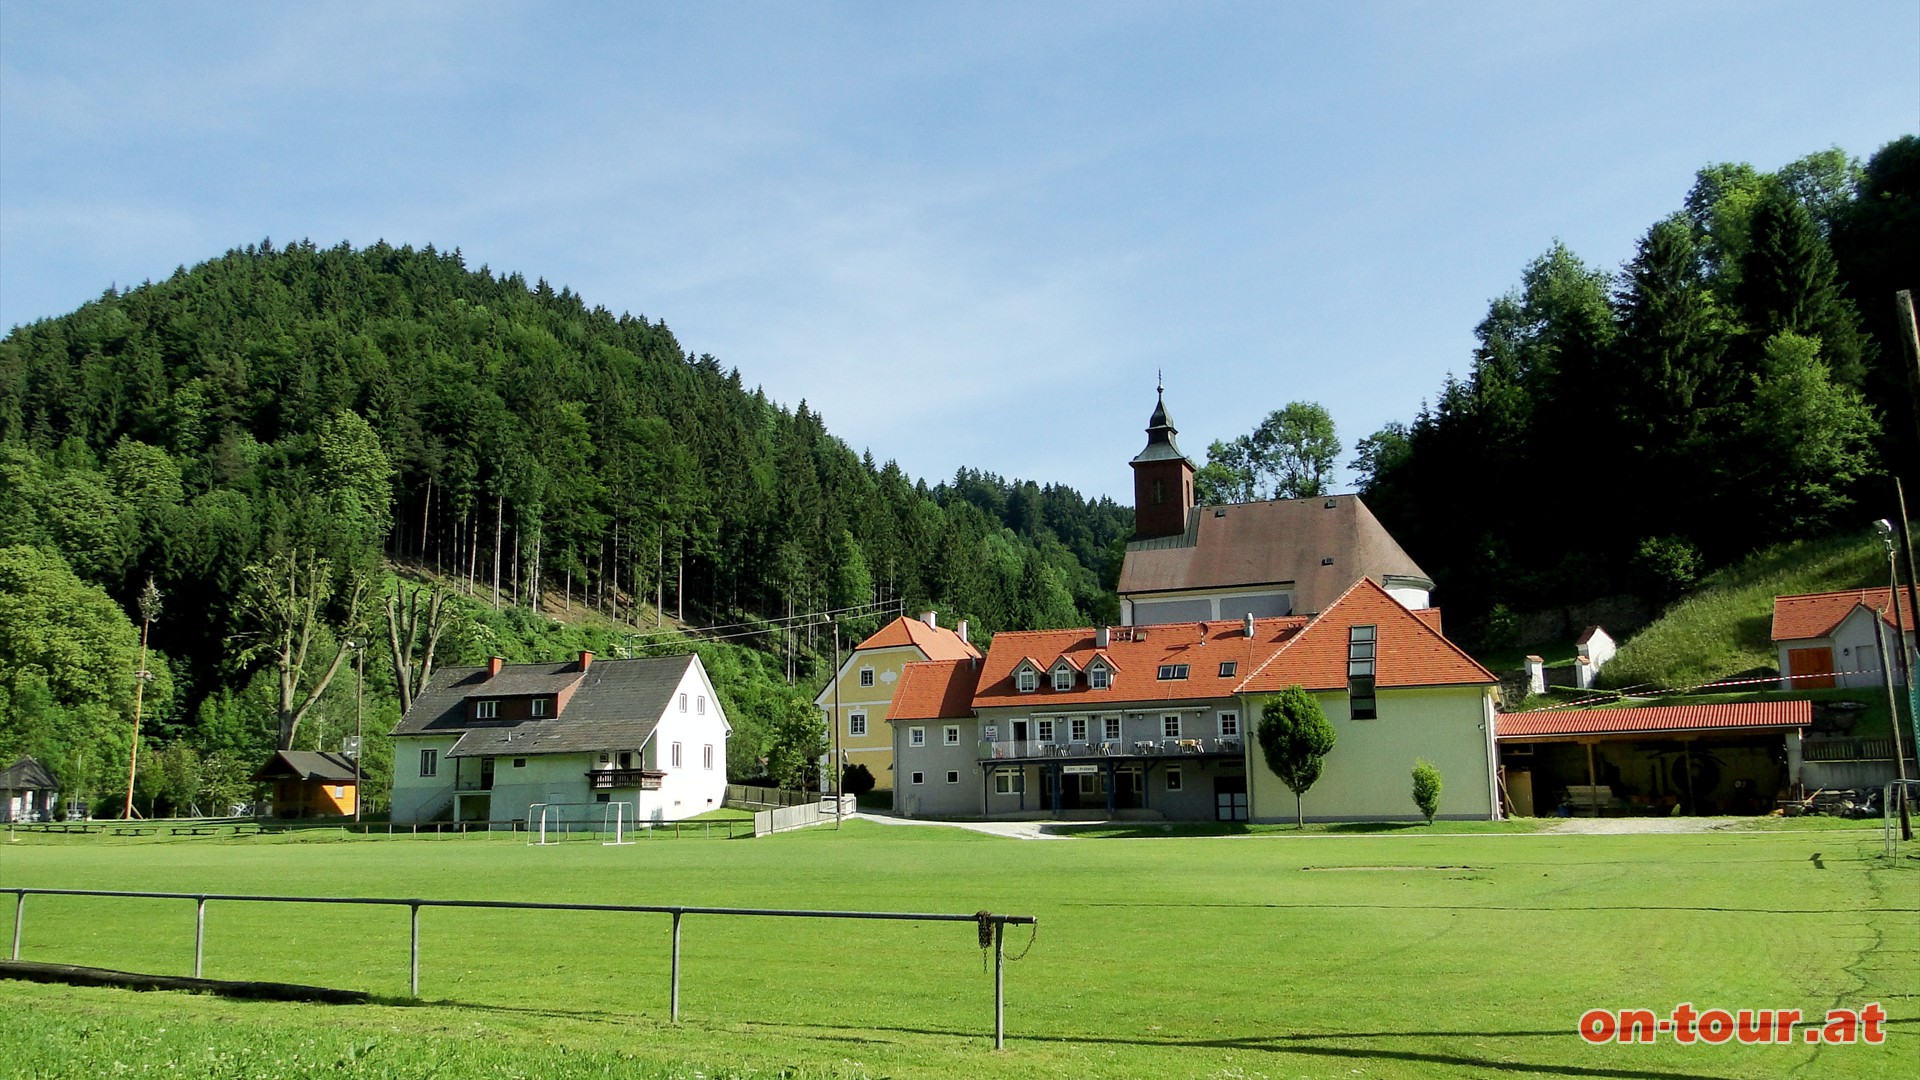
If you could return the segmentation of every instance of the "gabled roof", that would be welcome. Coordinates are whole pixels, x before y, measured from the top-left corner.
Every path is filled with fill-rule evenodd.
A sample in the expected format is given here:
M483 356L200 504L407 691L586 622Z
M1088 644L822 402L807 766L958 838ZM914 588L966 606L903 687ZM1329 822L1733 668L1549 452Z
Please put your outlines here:
M275 753L254 773L253 780L257 782L285 779L339 783L352 783L355 779L355 766L353 758L348 755L324 752L282 750Z
M1359 624L1376 626L1376 686L1383 689L1422 686L1492 684L1499 680L1437 631L1429 622L1400 604L1377 583L1365 577L1354 584L1305 629L1284 644L1240 685L1240 692L1263 693L1298 684L1311 691L1346 688L1350 628Z
M1409 578L1429 588L1432 580L1398 544L1356 495L1193 508L1184 535L1129 542L1117 589L1122 596L1182 590L1292 583L1293 609L1301 614L1323 611L1356 580L1367 575L1383 583L1392 578Z
M888 715L888 722L901 721L968 718L972 715L972 702L980 669L979 661L968 659L909 663L905 666Z
M562 664L508 665L490 680L485 667L440 668L393 732L394 736L461 735L448 756L526 755L640 749L651 735L690 666L700 663L696 654L597 661L582 673L571 660ZM561 668L573 668L578 680L571 698L557 716L516 720L475 720L468 717L467 700L495 695L486 688L493 685L524 686L563 674ZM717 700L709 704L724 725L725 719Z
M897 618L857 645L855 651L907 646L916 647L929 660L947 660L981 657L979 650L963 639L953 630L929 626L920 619L902 616Z
M1812 720L1812 702L1804 700L1655 707L1646 707L1502 714L1497 719L1497 737L1501 739L1565 735L1646 733L1655 734L1755 728L1791 728L1808 726Z
M1775 642L1827 637L1859 606L1879 614L1888 627L1894 626L1888 588L1867 588L1824 593L1775 596L1771 637ZM1906 629L1914 629L1913 612L1903 589L1899 595L1900 617Z
M1058 708L1114 707L1131 702L1154 702L1231 697L1239 678L1218 676L1219 662L1235 661L1240 672L1249 671L1307 624L1304 618L1287 617L1256 620L1254 637L1247 638L1242 620L1228 620L1110 628L1108 647L1098 650L1094 628L999 633L982 665L974 705L979 708L999 707ZM1115 673L1110 689L1095 690L1077 678L1073 690L1053 691L1050 681L1042 680L1038 691L1017 691L1011 676L1022 662L1032 662L1039 671L1047 671L1063 655L1082 669L1097 654L1105 657ZM1188 678L1163 680L1156 678L1161 665L1188 664Z
M23 756L12 765L0 773L0 791L59 791L59 782L47 769L32 756Z

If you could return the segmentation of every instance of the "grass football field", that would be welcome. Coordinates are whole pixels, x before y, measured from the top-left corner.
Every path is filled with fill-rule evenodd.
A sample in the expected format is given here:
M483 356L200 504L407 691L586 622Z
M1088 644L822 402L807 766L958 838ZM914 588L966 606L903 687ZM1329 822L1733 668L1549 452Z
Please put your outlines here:
M0 979L0 1075L258 1077L335 1075L589 1077L1600 1077L1629 1079L1920 1077L1920 859L1885 860L1876 828L1779 828L1694 835L1577 836L1401 830L1370 835L1102 836L1036 841L859 822L756 840L654 840L620 848L582 842L537 848L509 838L275 838L151 840L36 836L0 846L0 886L1034 914L1041 920L1030 952L1007 967L1008 1048L992 1049L992 983L971 925L686 917L680 1025L667 1023L669 918L659 915L426 909L422 917L421 1003L409 1002L406 909L213 903L208 906L205 975L371 990L379 1003L353 1006L246 1002L205 995L64 987ZM33 896L27 902L22 958L175 975L192 973L192 902ZM1799 1009L1810 1019L1873 1002L1888 1012L1881 1045L1651 1043L1588 1045L1575 1030L1591 1008ZM1009 954L1028 947L1025 929L1009 928Z

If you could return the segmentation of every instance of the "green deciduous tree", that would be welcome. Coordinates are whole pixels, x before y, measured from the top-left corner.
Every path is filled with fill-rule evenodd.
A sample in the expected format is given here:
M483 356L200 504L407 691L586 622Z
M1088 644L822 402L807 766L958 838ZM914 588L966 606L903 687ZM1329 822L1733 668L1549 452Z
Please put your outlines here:
M1442 777L1436 766L1423 759L1418 759L1412 770L1412 799L1431 827L1438 810L1442 787Z
M1301 687L1294 685L1261 700L1261 720L1256 733L1266 765L1296 796L1296 819L1299 826L1304 827L1302 798L1321 775L1325 757L1335 745L1335 732L1316 699Z
M777 706L767 733L766 762L767 774L778 787L804 791L818 782L819 759L829 752L826 731L821 711L799 695L787 695Z

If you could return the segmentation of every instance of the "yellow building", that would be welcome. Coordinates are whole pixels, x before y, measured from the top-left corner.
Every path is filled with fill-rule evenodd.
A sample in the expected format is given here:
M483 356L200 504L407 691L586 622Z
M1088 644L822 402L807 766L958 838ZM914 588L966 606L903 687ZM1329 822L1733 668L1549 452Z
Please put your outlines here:
M830 740L837 735L843 767L863 763L873 775L878 790L894 789L892 732L885 722L906 663L934 660L980 659L981 653L967 641L967 624L962 620L956 630L939 628L936 613L928 611L915 618L899 617L857 645L815 701L827 719ZM834 713L838 686L838 714Z

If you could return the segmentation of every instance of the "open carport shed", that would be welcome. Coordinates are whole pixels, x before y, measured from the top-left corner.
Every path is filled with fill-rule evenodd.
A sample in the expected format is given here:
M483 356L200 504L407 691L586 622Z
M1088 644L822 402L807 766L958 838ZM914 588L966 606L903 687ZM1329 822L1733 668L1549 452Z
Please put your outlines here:
M1802 731L1812 722L1812 702L1800 700L1502 714L1497 719L1497 736L1509 810L1518 816L1577 814L1758 814L1770 811L1788 786Z

